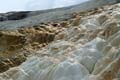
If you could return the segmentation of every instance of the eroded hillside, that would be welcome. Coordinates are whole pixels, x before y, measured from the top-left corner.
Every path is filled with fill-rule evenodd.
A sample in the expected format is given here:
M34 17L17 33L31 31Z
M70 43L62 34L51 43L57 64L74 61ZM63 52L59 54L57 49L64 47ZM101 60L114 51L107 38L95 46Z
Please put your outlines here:
M110 5L82 12L75 12L71 14L71 19L67 19L59 22L54 23L56 22L41 23L38 25L33 26L29 26L13 30L1 30L0 33L0 67L0 80L120 80L120 4L116 4L114 5Z

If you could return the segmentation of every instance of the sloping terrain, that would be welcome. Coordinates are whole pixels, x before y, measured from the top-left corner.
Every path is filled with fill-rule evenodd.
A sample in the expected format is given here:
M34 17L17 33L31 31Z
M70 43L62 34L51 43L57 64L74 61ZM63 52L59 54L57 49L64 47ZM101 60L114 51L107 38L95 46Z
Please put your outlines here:
M63 8L54 10L30 12L26 12L21 14L21 12L14 12L10 13L13 18L7 21L6 20L0 23L1 27L0 34L0 80L120 80L120 4L101 6L108 3L100 4L103 2L99 2L100 7L99 7L97 3L94 7L96 6L100 8L96 8L89 10L85 10L89 8L87 8L82 11L79 5L67 8ZM27 16L20 17L24 14L27 14ZM107 3L110 0L106 0ZM109 4L114 3L114 1ZM5 15L9 13L4 14ZM87 3L83 4L84 5Z
M72 18L65 20L61 20L57 22L52 21L39 24L32 26L27 26L12 30L1 30L0 33L0 57L1 55L0 62L0 80L120 80L120 4L116 4L112 5L109 5L98 8L95 9L82 12L76 12L72 13ZM11 23L13 26L13 22L9 21L11 22L4 22L7 24ZM34 18L30 20L35 21L35 16ZM14 21L15 24L18 21ZM23 21L25 20L21 20L19 21Z
M72 18L71 14L75 12L77 12L89 10L91 9L100 7L104 5L114 4L118 2L120 0L92 0L88 1L84 3L77 5L69 7L63 8L53 9L40 11L36 11L30 12L31 11L23 12L10 12L5 14L1 14L0 16L1 20L2 21L4 22L0 22L0 29L14 29L18 28L22 26L23 27L36 25L40 23L41 23L45 22L43 23L50 22L54 22L58 21L56 22L62 21L67 19L71 19Z

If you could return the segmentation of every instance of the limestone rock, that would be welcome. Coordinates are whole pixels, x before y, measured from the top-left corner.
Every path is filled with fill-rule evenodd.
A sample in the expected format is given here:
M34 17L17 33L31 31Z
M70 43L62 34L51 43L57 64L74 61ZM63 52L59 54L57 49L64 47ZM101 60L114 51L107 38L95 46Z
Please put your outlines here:
M85 12L73 13L73 17L70 18L72 19L63 20L63 21L43 23L37 24L33 26L25 26L22 28L14 30L0 30L0 64L0 76L0 80L119 80L120 78L120 30L119 18L120 10L120 4L116 4L114 5L107 5L100 8L89 10ZM99 1L100 3L103 1ZM8 52L9 54L6 53ZM10 68L13 67L15 68Z

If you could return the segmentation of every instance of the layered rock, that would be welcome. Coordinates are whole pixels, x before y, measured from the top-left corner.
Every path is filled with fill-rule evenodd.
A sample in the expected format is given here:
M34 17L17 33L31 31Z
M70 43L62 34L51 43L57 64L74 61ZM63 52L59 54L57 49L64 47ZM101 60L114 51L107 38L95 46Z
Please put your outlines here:
M120 10L120 4L115 4L117 5L105 6L103 7L98 9L92 10L86 12L78 13L73 13L75 17L69 20L64 21L57 23L51 23L33 26L28 28L23 28L13 31L1 31L2 36L0 40L4 39L4 43L5 44L1 43L2 49L5 48L5 51L9 51L10 52L8 48L6 50L6 47L10 47L12 45L12 46L17 44L22 44L23 45L17 48L17 49L12 51L12 55L9 55L9 57L13 55L17 55L21 53L25 55L25 51L28 51L27 58L27 60L19 66L17 67L12 68L0 74L0 80L119 80L120 78L120 43L119 45L120 39L119 33L120 29L119 20L120 20L119 16ZM14 42L7 44L8 40L12 38L10 37L15 37ZM43 44L47 46L44 47L39 45ZM84 15L81 13L85 13ZM3 37L6 36L8 37Z
M57 27L52 26L52 24L47 24L49 25L45 24L47 25L37 25L32 27L22 28L21 28L17 30L9 30L5 31L1 30L0 33L0 41L1 39L0 46L0 53L1 61L0 59L1 65L0 73L1 72L8 70L10 68L6 68L9 66L10 67L21 65L20 64L26 60L25 57L26 57L32 53L33 52L37 52L35 51L41 48L46 46L46 45L54 40L56 34L57 35L62 29L63 31L65 27L59 26L55 26ZM16 62L14 62L14 57L16 60L16 57L18 57L18 61ZM12 66L10 66L11 64L11 62L13 62ZM23 56L23 57L19 57L19 56ZM2 68L4 67L5 69ZM23 59L24 58L24 61ZM19 65L16 65L17 64Z

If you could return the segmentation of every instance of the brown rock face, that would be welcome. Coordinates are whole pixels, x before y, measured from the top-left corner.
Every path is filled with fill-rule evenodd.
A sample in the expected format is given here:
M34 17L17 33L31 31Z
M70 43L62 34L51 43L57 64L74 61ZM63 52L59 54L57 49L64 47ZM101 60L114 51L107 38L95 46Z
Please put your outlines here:
M26 60L26 54L28 57L28 52L29 54L30 55L29 51L30 52L35 51L37 50L35 49L39 49L46 46L49 43L53 41L56 34L57 34L64 29L67 25L65 22L65 24L61 24L61 26L56 25L56 26L51 25L53 24L47 24L39 25L31 27L25 28L21 28L17 30L0 31L0 57L2 57L5 59L1 59L0 62L0 72L3 72L7 70L11 67L17 66L19 65ZM57 24L59 24L58 22ZM23 57L20 57L21 56Z
M98 80L113 80L116 76L120 69L120 57L119 57L116 59L102 71L98 76Z
M120 76L120 21L119 15L120 13L120 4L115 4L117 5L111 5L105 6L101 8L95 9L89 11L77 13L73 13L73 18L69 20L65 20L60 22L55 22L43 23L36 25L28 27L25 27L14 30L7 30L9 31L1 30L0 33L0 79L3 80L119 80ZM15 68L10 69L11 67L15 67ZM14 73L13 75L11 74Z
M22 55L16 55L15 57L9 58L1 58L0 61L0 73L1 73L8 70L12 67L18 66L19 65L25 61L26 59L26 57Z
M2 55L0 56L4 55L2 56L10 57L12 54L13 56L15 52L21 48L22 48L25 43L25 36L16 31L0 31L0 50L1 48L0 52Z

